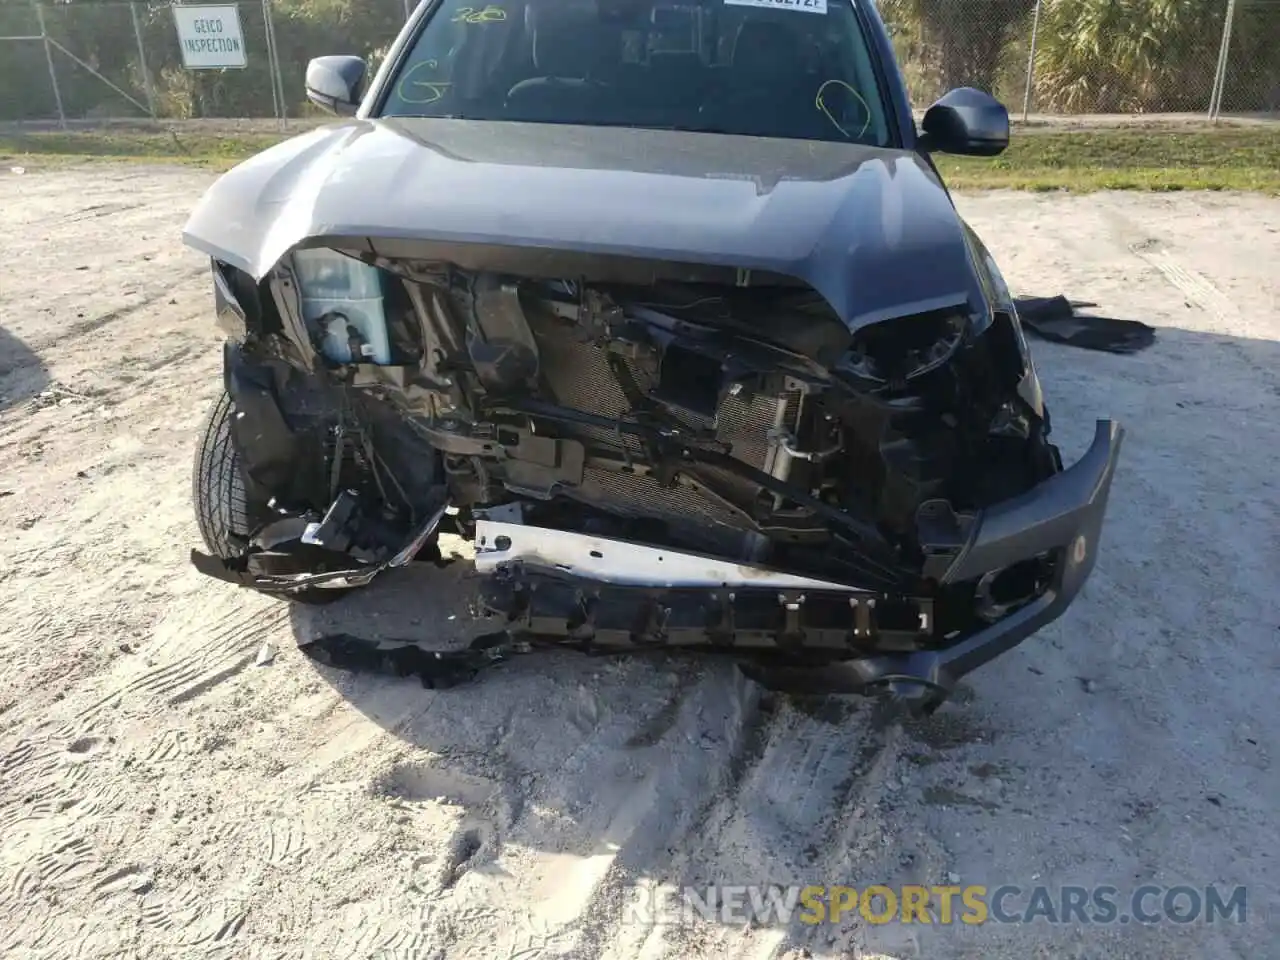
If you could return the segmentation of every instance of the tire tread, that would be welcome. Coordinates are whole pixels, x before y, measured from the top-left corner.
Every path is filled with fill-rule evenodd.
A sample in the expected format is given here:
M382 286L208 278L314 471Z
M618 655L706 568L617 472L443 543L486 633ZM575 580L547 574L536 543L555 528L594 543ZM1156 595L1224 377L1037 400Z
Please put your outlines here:
M233 399L224 390L205 416L196 450L192 482L192 500L201 537L210 553L225 560L238 555L235 539L247 537L250 532L250 509L231 434L231 424L235 409Z

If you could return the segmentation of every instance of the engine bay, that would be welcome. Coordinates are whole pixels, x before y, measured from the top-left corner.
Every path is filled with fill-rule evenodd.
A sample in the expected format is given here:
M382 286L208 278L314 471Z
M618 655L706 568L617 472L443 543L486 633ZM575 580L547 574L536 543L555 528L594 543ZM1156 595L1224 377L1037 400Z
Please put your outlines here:
M278 462L280 478L258 477L263 496L323 510L344 490L356 490L379 510L378 523L410 527L443 494L468 525L474 512L519 502L532 523L689 550L870 588L935 590L977 510L1023 492L1062 468L1033 393L1022 390L1030 369L1015 319L963 305L849 329L814 290L786 278L738 275L735 286L679 277L638 285L631 274L599 281L553 280L401 259L368 265L334 250L282 267L259 287L226 266L217 268L227 289L252 305L238 362L278 404L292 439L285 450L256 459Z

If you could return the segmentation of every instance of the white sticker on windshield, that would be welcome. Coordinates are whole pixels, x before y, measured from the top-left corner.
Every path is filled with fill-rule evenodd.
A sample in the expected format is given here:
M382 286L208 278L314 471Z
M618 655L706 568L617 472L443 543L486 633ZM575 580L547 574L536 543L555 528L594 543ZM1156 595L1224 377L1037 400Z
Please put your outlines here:
M827 0L724 0L726 5L736 5L775 9L786 9L821 14L827 14Z

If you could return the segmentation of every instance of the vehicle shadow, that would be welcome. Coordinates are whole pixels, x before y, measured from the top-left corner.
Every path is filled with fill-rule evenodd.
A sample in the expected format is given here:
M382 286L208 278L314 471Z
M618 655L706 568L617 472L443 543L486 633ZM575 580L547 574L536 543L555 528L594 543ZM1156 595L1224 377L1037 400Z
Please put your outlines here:
M479 795L502 798L491 825L496 837L550 857L600 858L627 876L662 882L786 883L918 883L940 867L927 852L901 859L888 838L871 850L857 836L862 809L884 802L928 812L921 801L886 793L905 776L944 776L967 750L984 749L983 760L1021 770L1024 806L1053 810L1062 773L1038 740L1143 742L1160 756L1149 722L1129 704L1151 699L1142 638L1200 635L1199 608L1166 597L1197 594L1196 576L1236 570L1231 604L1216 608L1216 630L1234 638L1220 674L1199 678L1201 702L1236 715L1267 706L1232 683L1275 654L1257 604L1276 604L1266 584L1280 582L1280 562L1272 539L1236 529L1280 514L1280 493L1271 464L1280 442L1280 343L1161 326L1152 347L1133 355L1093 353L1051 343L1036 344L1036 361L1053 414L1054 435L1069 465L1085 451L1097 417L1116 417L1127 429L1098 566L1084 594L1063 619L1020 648L975 672L961 694L928 721L903 724L863 700L809 701L769 697L727 663L680 658L591 658L575 653L541 653L496 666L465 687L426 691L415 681L315 668L351 705L418 752L391 781L403 797L427 801L459 784L485 784ZM328 630L374 639L413 638L448 649L494 627L471 616L469 564L462 560L442 569L422 564L385 577L365 592L327 607L293 607L293 630L300 643ZM1078 790L1104 796L1111 787L1089 763L1070 767ZM1003 821L979 804L972 829L995 838ZM1152 557L1195 558L1186 571L1152 575ZM1086 704L1046 712L1047 699L1089 697ZM1078 679L1107 669L1105 697ZM802 942L813 932L791 927L790 938ZM814 836L824 829L833 842L814 847ZM927 768L911 766L920 754L932 755ZM598 894L590 885L562 896Z
M0 412L37 395L49 385L48 372L41 358L21 340L0 326Z

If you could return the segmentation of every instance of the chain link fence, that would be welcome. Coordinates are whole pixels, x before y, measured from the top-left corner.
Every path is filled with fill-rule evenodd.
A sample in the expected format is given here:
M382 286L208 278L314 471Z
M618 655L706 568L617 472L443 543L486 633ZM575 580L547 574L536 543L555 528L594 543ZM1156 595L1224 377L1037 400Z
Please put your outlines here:
M313 114L303 89L304 68L311 57L327 53L353 53L376 58L390 45L412 8L405 0L344 0L290 3L249 0L222 5L236 6L246 55L244 68L186 70L170 3L88 0L35 4L27 0L0 0L0 122L55 120L64 123L113 119L297 118Z
M916 107L924 107L947 89L964 85L990 90L1017 115L1178 114L1280 115L1280 0L1015 0L878 0ZM63 124L108 119L299 118L313 115L302 88L307 59L325 53L353 53L376 59L386 50L409 14L411 0L242 0L237 5L248 62L243 69L185 70L170 3L75 0L51 3L0 0L0 121L56 121Z

